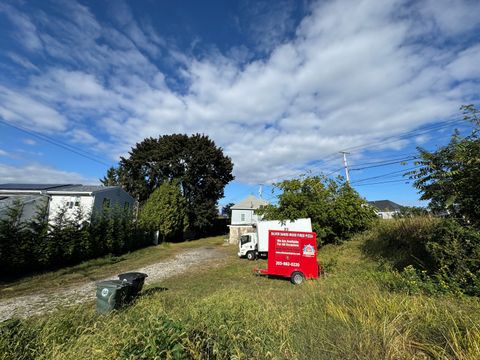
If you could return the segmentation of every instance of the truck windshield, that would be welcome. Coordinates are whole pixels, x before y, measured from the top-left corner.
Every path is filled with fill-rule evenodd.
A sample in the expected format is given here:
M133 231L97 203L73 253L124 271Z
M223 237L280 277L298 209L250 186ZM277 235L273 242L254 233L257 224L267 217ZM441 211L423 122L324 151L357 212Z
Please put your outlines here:
M250 236L246 235L244 235L240 237L240 242L242 246L244 244L250 242Z

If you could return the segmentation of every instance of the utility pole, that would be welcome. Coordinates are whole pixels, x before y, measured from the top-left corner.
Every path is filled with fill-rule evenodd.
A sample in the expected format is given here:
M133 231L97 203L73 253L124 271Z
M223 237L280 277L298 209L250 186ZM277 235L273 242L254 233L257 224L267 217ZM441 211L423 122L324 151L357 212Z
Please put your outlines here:
M346 178L347 183L350 184L350 179L348 167L347 159L346 155L351 153L349 153L344 151L339 152L342 154L343 154L343 162L345 170Z

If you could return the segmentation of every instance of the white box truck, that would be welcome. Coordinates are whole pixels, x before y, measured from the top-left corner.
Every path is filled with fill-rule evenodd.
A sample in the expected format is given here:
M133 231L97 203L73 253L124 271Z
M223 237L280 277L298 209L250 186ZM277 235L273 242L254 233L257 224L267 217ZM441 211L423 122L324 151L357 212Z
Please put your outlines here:
M256 232L252 233L246 233L240 237L238 257L246 257L250 260L254 260L260 256L268 256L268 240L269 230L292 231L312 232L311 219L309 218L304 219L298 219L294 221L287 220L282 222L277 220L267 221L260 221L256 223Z

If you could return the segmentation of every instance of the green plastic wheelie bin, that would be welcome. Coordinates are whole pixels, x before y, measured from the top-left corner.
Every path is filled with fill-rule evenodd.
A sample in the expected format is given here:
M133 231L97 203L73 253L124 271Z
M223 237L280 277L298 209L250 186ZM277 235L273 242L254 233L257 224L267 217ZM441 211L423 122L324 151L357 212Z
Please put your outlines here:
M131 285L129 283L118 280L109 280L96 283L96 307L97 313L104 314L108 313L114 310L122 307L128 300L130 292Z

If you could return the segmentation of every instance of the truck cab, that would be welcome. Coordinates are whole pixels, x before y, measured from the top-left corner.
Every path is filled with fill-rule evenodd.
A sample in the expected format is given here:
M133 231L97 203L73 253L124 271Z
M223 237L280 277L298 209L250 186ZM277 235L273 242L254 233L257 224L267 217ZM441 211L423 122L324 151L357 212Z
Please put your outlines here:
M241 235L239 243L239 249L238 256L241 257L246 257L250 260L254 260L257 256L257 245L258 243L257 238L257 234L255 233L247 233L243 235Z

